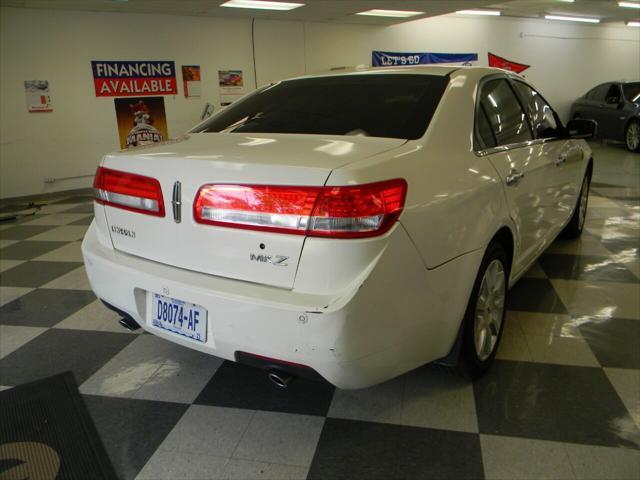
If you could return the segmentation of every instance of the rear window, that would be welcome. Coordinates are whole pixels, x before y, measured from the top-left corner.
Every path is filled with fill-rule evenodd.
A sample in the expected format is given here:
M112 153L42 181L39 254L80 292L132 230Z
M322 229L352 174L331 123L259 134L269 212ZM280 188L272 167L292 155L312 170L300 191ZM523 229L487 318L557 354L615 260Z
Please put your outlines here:
M622 85L625 98L632 102L636 102L640 101L640 82L635 82L631 83L625 83Z
M441 98L449 79L441 76L402 74L367 74L312 78L284 81L259 90L235 103L196 128L192 132L282 133L338 135L356 135L408 139L416 139L423 136Z

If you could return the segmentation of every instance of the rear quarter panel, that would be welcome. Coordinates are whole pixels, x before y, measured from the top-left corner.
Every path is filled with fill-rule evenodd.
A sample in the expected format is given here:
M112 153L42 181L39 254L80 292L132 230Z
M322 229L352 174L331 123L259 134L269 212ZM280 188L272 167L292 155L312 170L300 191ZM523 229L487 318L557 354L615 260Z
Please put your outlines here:
M341 185L353 183L361 183L394 178L404 178L408 183L408 193L405 208L400 220L416 247L426 267L432 269L466 253L485 248L492 237L502 226L510 224L500 177L487 159L476 155L473 151L473 121L475 101L475 88L478 80L487 73L462 70L460 74L453 75L426 134L422 139L409 142L391 155L382 155L334 170L328 180L327 185Z

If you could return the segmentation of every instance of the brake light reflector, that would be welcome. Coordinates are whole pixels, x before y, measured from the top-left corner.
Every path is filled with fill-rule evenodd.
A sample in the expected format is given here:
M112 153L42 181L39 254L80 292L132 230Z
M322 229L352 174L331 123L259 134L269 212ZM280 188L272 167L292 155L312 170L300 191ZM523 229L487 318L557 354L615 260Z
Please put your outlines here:
M407 190L406 180L396 179L387 181L354 186L315 187L247 185L206 185L200 188L194 203L194 215L196 222L227 227L337 238L360 238L383 234L390 229L402 212Z
M162 193L160 183L156 179L136 174L129 173L98 166L93 185L97 203L155 216L164 217L165 213Z

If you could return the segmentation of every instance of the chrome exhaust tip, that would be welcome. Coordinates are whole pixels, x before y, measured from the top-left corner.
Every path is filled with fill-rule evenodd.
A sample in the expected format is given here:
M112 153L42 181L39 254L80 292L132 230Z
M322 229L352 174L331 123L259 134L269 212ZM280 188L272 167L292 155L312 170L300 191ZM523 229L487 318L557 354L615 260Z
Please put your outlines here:
M268 373L269 380L277 386L281 388L287 388L289 384L293 381L294 377L286 373L280 371L272 370Z
M134 331L140 329L141 327L133 319L124 317L119 320L119 324L123 327L130 331Z

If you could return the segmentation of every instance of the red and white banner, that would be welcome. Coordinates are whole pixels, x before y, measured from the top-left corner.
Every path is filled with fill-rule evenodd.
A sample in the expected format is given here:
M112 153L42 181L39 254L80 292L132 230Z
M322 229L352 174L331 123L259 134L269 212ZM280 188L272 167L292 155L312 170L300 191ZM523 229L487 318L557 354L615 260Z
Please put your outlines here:
M518 73L520 73L529 68L531 66L511 61L499 56L498 56L490 52L488 54L488 62L490 67L500 68Z
M177 84L174 61L91 61L96 96L124 96L177 95Z

